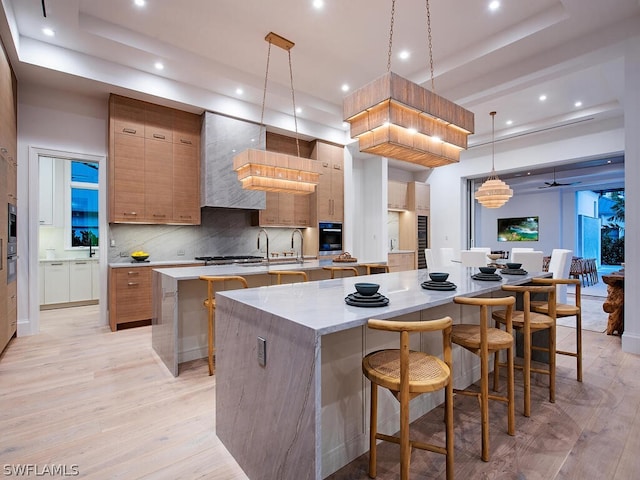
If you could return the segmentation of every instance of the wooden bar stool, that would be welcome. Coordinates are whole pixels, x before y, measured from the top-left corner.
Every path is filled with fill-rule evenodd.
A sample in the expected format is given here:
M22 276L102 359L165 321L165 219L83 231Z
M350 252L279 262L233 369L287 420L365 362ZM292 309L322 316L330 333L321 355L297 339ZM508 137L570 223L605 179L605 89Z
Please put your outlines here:
M372 274L372 270L376 269L377 270L384 270L385 273L389 273L389 266L385 264L363 264L362 266L366 268L366 274L368 275Z
M541 373L549 375L549 399L550 403L555 403L555 363L556 349L555 345L556 339L556 287L539 285L503 285L501 290L523 294L523 311L515 310L512 315L513 328L522 332L524 343L523 351L524 359L523 365L513 367L522 369L524 378L524 415L530 417L531 402L530 395L531 372ZM533 312L531 308L531 294L548 294L549 313L545 314ZM549 369L535 368L531 367L532 350L540 350L548 352ZM548 347L538 347L532 345L532 333L542 330L549 330ZM492 316L496 323L496 327L507 322L507 309L503 310L493 311ZM496 352L494 367L494 390L498 390L499 372L499 367L505 364L500 363Z
M564 304L556 303L556 318L576 316L576 351L572 352L556 349L556 354L571 356L576 358L577 377L577 381L582 382L582 338L581 297L581 280L572 278L571 279L533 278L531 283L538 284L548 285L571 284L575 286L575 304ZM531 301L531 309L535 312L544 314L548 314L549 308L548 302L544 301Z
M269 275L275 275L277 278L277 284L280 285L283 276L296 277L300 277L299 281L305 282L309 280L306 272L302 271L286 270L273 270L268 272Z
M214 284L217 282L225 282L229 281L238 282L242 285L242 288L249 288L245 278L240 276L215 276L203 275L198 278L207 282L208 295L202 304L208 309L208 353L209 375L213 374L214 335L214 325L216 302L215 297Z
M352 272L354 276L358 276L358 272L356 268L352 266L324 266L323 269L325 270L329 270L331 273L331 279L335 279L335 272L339 271L346 272Z
M413 447L446 455L446 479L452 480L454 476L453 392L451 340L451 330L452 320L449 316L440 319L427 321L402 321L369 319L368 324L369 328L400 333L400 348L382 350L370 353L364 357L362 363L363 373L371 382L369 477L376 478L376 447L378 439L399 444L401 453L401 480L408 480L411 451ZM446 436L445 447L411 440L409 434L409 401L420 394L437 391L445 388L445 414ZM400 403L400 437L383 434L377 431L377 394L378 386L387 388ZM434 355L409 349L409 333L425 332L441 330L443 343L443 360Z
M514 340L511 320L515 298L508 296L499 298L465 297L455 297L453 301L457 304L476 306L480 306L480 324L457 324L452 326L452 342L461 346L480 357L481 373L480 392L475 391L454 389L455 393L474 396L479 400L481 411L482 439L482 460L486 462L490 460L489 445L489 399L507 402L508 416L508 435L515 435L514 366ZM489 356L502 350L506 350L507 356L507 396L489 395ZM506 306L505 319L506 331L501 329L489 326L489 307Z

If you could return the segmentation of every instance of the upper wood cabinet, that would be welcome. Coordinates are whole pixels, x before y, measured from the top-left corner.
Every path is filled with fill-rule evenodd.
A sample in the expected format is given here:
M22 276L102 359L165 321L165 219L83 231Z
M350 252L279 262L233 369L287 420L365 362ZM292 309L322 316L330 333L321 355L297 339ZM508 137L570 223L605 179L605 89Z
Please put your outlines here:
M109 221L113 223L185 224L200 224L200 116L141 101L115 95L110 95L109 170Z
M388 208L398 210L409 210L407 195L408 191L407 183L395 181L388 181Z
M315 195L317 204L317 222L329 221L342 222L344 217L344 173L343 169L344 159L344 151L343 147L333 145L317 141L312 153L312 158L318 160L318 167L320 174L320 180L317 186Z
M420 182L412 182L408 184L408 192L407 194L409 210L415 211L416 215L429 216L430 206L430 185Z

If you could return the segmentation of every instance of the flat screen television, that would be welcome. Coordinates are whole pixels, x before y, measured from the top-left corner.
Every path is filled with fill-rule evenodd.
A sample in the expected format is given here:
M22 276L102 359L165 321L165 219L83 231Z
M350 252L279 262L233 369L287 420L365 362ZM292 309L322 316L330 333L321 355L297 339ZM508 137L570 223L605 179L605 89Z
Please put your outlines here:
M536 215L535 217L503 218L497 220L498 224L498 241L501 242L526 241L539 241L539 219Z

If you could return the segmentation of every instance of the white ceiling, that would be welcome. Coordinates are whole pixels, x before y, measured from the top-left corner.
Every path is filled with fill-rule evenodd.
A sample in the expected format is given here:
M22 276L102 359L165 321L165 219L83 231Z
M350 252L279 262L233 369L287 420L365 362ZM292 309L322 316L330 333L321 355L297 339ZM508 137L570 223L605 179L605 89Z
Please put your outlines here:
M314 9L312 0L148 0L145 8L134 7L133 0L45 0L47 17L43 17L42 0L2 0L4 17L0 29L20 82L43 84L105 97L111 91L195 111L212 110L259 122L268 46L263 37L271 30L295 42L292 57L296 105L302 109L297 121L301 137L315 137L345 143L349 141L342 119L342 83L358 88L386 72L391 0L324 0L324 9ZM624 40L640 34L640 0L502 0L499 11L488 10L489 0L430 0L436 92L475 112L476 133L469 138L470 147L491 141L491 111L496 110L496 140L574 123L621 117L624 86ZM391 70L409 79L430 87L425 6L424 0L398 0L396 5ZM265 122L277 129L294 130L287 54L273 46L267 92ZM41 32L44 25L56 30L52 39ZM401 49L410 51L409 61L397 58ZM156 71L154 62L163 61L165 70ZM537 99L542 93L548 97L544 103Z

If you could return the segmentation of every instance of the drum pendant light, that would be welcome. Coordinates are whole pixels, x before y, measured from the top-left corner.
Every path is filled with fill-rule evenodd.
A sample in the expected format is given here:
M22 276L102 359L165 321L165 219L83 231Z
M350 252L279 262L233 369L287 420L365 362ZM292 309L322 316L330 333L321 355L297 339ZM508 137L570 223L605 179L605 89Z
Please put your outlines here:
M487 208L498 208L504 205L513 195L513 190L504 182L499 179L495 171L494 156L495 158L495 119L496 111L490 112L492 119L492 170L487 180L483 183L475 194L475 197L481 205Z

